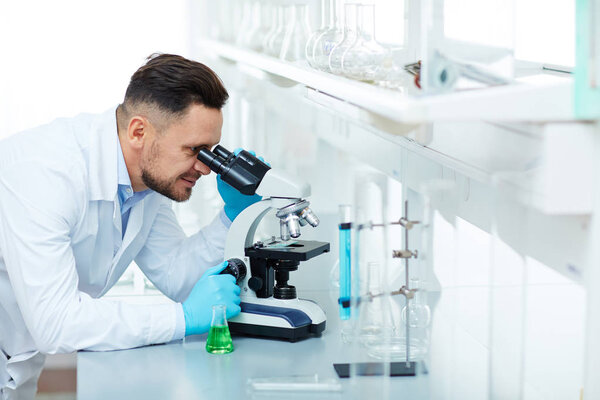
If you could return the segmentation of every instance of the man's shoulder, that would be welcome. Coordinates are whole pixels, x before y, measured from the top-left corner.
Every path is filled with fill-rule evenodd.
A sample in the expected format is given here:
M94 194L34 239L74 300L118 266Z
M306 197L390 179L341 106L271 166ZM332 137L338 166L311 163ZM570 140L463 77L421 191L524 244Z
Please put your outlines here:
M16 133L1 141L0 142L0 154L7 156L6 160L26 157L36 159L40 161L46 160L52 164L57 160L63 161L74 160L81 157L87 158L87 152L94 133L100 131L106 125L111 125L106 120L110 114L106 112L101 114L83 113L73 117L65 118L58 118L48 123Z

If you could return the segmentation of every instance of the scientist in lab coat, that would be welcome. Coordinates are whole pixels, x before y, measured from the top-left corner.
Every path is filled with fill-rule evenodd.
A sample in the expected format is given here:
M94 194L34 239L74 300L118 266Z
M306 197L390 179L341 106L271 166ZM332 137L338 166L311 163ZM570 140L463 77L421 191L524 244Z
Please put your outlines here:
M46 354L67 353L81 349L96 350L115 350L166 342L209 330L212 304L226 304L228 318L239 313L239 288L231 275L218 275L224 267L223 254L226 235L232 220L247 206L261 199L257 196L244 196L218 179L219 190L226 206L209 225L189 238L184 234L171 208L171 202L188 200L197 179L210 173L210 169L195 158L200 148L211 148L221 140L222 109L229 95L215 73L204 65L175 55L152 55L132 77L122 104L99 115L80 115L71 119L59 119L47 125L14 135L0 142L0 399L33 399ZM129 304L101 298L117 281L133 260L157 288L174 300L174 304L148 305Z

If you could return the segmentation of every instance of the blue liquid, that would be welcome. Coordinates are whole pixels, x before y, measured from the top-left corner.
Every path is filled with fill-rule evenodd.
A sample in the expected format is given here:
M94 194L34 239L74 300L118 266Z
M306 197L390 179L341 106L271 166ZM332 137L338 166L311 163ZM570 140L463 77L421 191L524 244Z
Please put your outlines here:
M349 305L351 298L351 229L340 229L339 234L339 275L340 291L339 295L340 301L340 317L343 321L349 319L351 314L351 309ZM348 307L343 307L342 302L348 302Z

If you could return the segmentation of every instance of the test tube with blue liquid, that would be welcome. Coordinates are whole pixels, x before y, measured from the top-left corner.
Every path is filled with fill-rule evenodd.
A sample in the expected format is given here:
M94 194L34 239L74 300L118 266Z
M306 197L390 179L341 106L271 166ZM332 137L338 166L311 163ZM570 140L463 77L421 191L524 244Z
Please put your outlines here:
M339 212L340 221L339 226L339 292L340 318L347 321L351 315L351 232L352 232L351 213L352 209L350 205L339 205Z

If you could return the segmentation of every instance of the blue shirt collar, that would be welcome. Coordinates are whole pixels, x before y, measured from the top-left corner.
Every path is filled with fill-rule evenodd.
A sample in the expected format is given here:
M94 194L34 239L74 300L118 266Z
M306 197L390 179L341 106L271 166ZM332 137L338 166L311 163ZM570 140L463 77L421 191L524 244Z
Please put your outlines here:
M152 191L150 189L140 192L134 192L132 186L122 150L119 139L117 138L118 157L117 155L118 163L117 169L118 175L118 189L117 191L121 206L122 207L129 198L134 197L131 206L141 200Z

